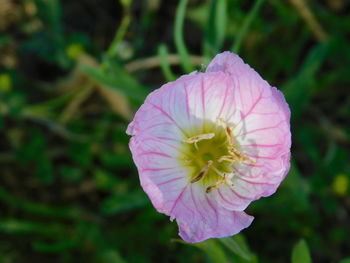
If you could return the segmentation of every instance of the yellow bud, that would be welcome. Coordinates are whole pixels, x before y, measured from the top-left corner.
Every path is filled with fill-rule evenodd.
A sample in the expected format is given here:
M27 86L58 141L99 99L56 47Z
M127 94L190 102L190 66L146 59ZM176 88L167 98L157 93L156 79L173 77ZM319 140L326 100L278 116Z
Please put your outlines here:
M66 52L69 58L76 60L84 51L84 47L80 44L76 43L72 43L74 44L70 44L66 49Z
M348 190L349 180L347 176L348 175L342 174L338 174L335 178L333 184L333 190L336 194L340 196L344 196L346 195Z
M0 74L0 91L5 92L6 92L10 91L12 87L12 83L11 78L9 74L3 73L4 74Z

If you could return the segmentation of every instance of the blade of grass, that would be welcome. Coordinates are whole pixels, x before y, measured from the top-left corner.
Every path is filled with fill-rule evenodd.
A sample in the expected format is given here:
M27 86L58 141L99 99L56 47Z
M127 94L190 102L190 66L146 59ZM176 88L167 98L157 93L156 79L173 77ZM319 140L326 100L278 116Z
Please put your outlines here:
M226 29L227 17L226 11L227 9L227 0L212 0L209 11L209 16L204 44L204 55L207 62L216 54L220 51L224 41Z
M120 43L124 38L131 21L131 14L130 7L132 3L132 1L120 1L123 7L123 15L121 23L115 34L114 38L111 43L107 50L106 54L110 57L112 57L116 55L118 51Z
M52 236L58 235L65 231L66 228L61 224L57 224L53 223L49 224L40 223L28 221L24 221L16 219L1 219L0 222L0 232L11 234L27 234L31 233Z
M181 64L183 68L186 73L193 72L194 68L190 60L188 51L187 51L185 43L183 37L183 28L186 9L188 1L189 0L180 0L176 11L174 36L176 49L180 56L181 60Z
M252 22L256 16L257 16L260 9L265 0L256 0L254 5L247 16L246 17L240 30L237 35L236 39L231 49L234 53L239 53L242 43L244 39L248 32L250 25L251 27Z
M169 81L173 81L177 78L176 77L171 70L169 61L168 60L168 56L169 56L167 48L165 44L161 44L158 48L158 54L160 62L161 69L164 76L169 83Z
M32 202L18 198L12 195L0 187L0 200L5 203L13 207L16 207L26 212L39 215L60 218L77 219L81 218L82 212L78 207L70 207L60 208L41 204Z

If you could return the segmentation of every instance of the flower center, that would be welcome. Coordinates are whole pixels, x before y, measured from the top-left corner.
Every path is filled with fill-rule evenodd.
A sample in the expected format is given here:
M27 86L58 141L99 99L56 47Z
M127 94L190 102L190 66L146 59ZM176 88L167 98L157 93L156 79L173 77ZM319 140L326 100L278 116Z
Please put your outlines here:
M233 131L234 131L234 127L230 127L226 121L220 118L216 123L208 122L200 129L197 129L197 133L183 140L184 147L184 151L186 154L186 158L181 160L184 166L189 167L190 183L200 183L205 187L207 193L217 189L223 185L233 186L231 179L235 176L234 172L234 165L238 163L245 162L254 163L254 161L241 153L239 145L235 139ZM199 133L198 130L203 132Z

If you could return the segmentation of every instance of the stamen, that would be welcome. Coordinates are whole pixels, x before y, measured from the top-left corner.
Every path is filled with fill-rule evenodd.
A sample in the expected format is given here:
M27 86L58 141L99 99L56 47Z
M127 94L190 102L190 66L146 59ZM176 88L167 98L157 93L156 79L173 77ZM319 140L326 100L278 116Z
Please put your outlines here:
M233 156L236 157L238 162L246 162L244 161L251 163L251 164L255 164L256 162L250 158L239 152L235 147L231 146L229 146L228 149L229 153Z
M188 143L193 143L198 142L205 139L207 140L213 138L215 135L215 133L208 133L206 134L202 134L191 137L183 140L183 142Z
M183 142L188 143L193 143L196 149L198 150L197 142L201 141L202 140L207 140L212 139L215 135L215 133L209 133L205 134L202 134L191 137L183 140Z
M233 130L227 123L223 118L218 118L219 121L222 122L224 127L227 138L230 145L233 145L234 141Z
M227 161L231 163L232 163L236 160L235 159L232 155L224 155L226 156L221 156L218 160L219 164L220 163L224 161Z
M225 174L224 180L225 178L225 183L230 186L233 187L234 185L232 181L232 179L234 175L234 173L228 173L230 174Z
M209 193L214 190L219 189L221 185L226 181L224 179L222 180L217 181L214 185L207 187L206 192L207 193Z
M226 176L225 175L225 173L220 172L214 165L212 168L216 173L222 177Z
M192 183L194 183L202 179L207 173L210 167L213 163L213 161L211 160L209 160L206 165L202 168L197 176L190 181Z
M227 184L228 186L233 187L234 185L232 181L231 181L234 175L233 173L225 174L227 173L225 173L222 179L218 181L213 185L206 188L206 193L210 193L211 191L219 189L223 184Z

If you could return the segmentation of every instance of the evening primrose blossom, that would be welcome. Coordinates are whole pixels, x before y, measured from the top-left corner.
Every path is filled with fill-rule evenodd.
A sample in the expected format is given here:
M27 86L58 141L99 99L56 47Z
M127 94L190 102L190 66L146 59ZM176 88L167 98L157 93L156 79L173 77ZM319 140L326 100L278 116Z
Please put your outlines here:
M181 77L175 81L164 85L150 94L137 112L126 132L131 135L130 148L139 173L141 184L156 209L176 220L179 227L179 234L186 242L199 242L209 238L216 238L234 235L251 224L253 217L243 212L252 201L273 194L289 170L291 138L290 129L290 110L281 92L272 87L238 56L227 51L216 56L208 66L205 72L195 72Z

